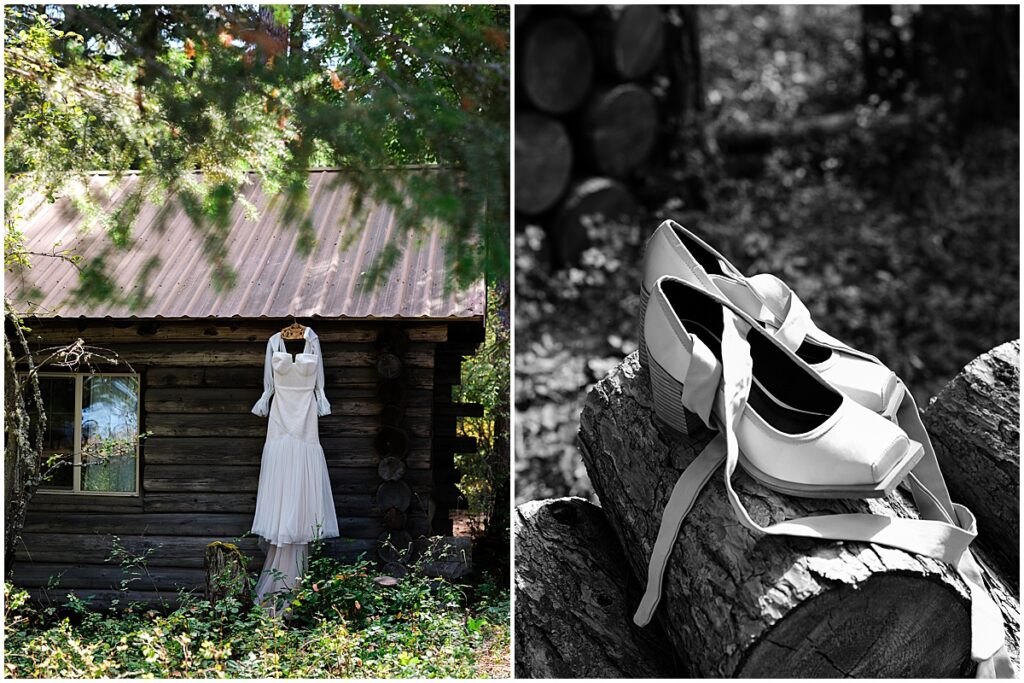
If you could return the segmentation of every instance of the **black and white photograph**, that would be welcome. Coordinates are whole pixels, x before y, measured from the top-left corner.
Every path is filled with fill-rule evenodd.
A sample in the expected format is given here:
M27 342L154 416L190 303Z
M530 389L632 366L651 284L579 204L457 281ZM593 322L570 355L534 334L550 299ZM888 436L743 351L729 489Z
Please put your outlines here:
M606 6L516 4L513 9L514 51L514 663L517 678L893 678L1016 677L1019 669L1020 7L1005 5Z

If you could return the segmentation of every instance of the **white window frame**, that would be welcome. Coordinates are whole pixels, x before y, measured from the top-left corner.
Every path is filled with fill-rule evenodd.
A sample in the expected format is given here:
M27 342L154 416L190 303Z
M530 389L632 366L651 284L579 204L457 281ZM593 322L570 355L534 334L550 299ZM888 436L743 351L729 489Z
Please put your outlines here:
M137 380L138 396L136 408L136 423L141 435L141 377L138 373L112 372L79 373L75 372L38 372L37 377L73 378L75 390L74 405L74 421L73 484L72 489L45 488L45 484L36 489L38 494L89 496L138 497L141 493L141 483L139 474L140 464L140 441L138 436L135 441L135 491L130 492L110 491L87 491L81 490L82 461L81 456L82 414L85 377L133 377Z

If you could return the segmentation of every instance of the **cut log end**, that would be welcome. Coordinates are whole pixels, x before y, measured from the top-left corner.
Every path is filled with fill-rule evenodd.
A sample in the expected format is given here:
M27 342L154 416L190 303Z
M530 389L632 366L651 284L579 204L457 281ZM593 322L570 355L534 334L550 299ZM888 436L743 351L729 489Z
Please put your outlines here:
M947 678L969 676L975 667L970 660L970 622L968 606L950 587L939 582L923 581L918 576L887 573L872 577L858 586L841 585L805 603L763 634L749 650L736 675L741 678L779 677L822 678L844 677L871 678L904 677L910 672L921 678Z
M567 113L582 104L590 88L594 68L590 42L586 34L571 19L556 17L541 22L530 31L523 44L523 54L519 72L526 96L537 109L543 112L555 114Z
M612 61L615 72L621 77L627 80L636 80L646 75L662 56L665 33L664 25L665 19L663 11L658 6L648 5L633 5L625 8L617 18L614 31Z
M517 113L515 121L515 155L517 174L515 189L515 207L518 212L528 215L535 215L543 212L553 206L568 185L572 163L572 146L568 135L563 125L554 119L531 113Z
M590 244L588 225L626 220L636 215L639 209L634 197L625 186L617 181L606 178L592 178L581 182L571 188L561 209L549 227L549 232L557 257L562 263L571 264L577 263L582 253Z
M588 105L584 124L589 147L589 152L596 167L603 173L616 177L622 177L635 169L647 159L657 138L658 130L658 116L656 102L650 92L634 84L625 84L596 94Z
M516 547L516 675L527 678L650 677L682 674L667 655L670 651L657 628L640 629L632 624L631 613L639 596L636 584L631 581L623 554L600 508L579 498L527 502L518 508L513 522Z

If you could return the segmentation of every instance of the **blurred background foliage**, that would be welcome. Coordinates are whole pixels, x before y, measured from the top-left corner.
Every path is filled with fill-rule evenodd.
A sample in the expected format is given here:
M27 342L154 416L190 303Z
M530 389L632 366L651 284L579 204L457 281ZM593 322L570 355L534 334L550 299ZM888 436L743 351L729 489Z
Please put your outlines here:
M970 359L1019 335L1019 8L960 6L733 6L700 8L698 12L704 99L696 120L709 144L707 152L664 154L679 161L675 167L650 169L652 176L697 178L697 182L648 184L643 215L627 224L590 227L591 245L576 265L552 264L547 234L530 224L516 232L516 319L517 501L571 494L593 496L574 443L585 393L636 346L639 269L644 240L663 219L672 218L705 237L746 273L771 272L789 282L821 328L883 360L906 381L923 407Z

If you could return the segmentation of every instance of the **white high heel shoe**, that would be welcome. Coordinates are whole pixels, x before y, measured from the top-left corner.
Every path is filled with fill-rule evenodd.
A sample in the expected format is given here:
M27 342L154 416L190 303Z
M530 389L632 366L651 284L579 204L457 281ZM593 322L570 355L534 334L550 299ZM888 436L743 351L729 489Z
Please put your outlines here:
M975 520L969 509L951 502L934 453L909 392L898 407L897 417L914 439L896 425L837 392L791 350L735 304L699 285L665 275L654 282L643 320L654 409L658 418L674 428L687 429L696 419L720 431L680 476L666 505L649 563L646 590L634 617L636 625L648 625L660 599L664 571L683 522L701 490L719 466L724 465L725 491L740 524L757 533L873 543L944 561L956 568L971 594L972 652L979 678L1015 676L1005 645L1002 613L988 593L981 569L968 548L978 533ZM921 519L894 518L867 514L834 514L788 520L765 527L752 520L730 481L738 465L769 488L796 496L869 497L884 495L905 478L910 483Z
M817 328L804 305L788 286L776 277L766 274L746 277L722 255L690 231L671 220L665 220L648 240L645 251L641 289L641 321L654 282L663 275L675 276L726 298L755 320L835 387L868 409L891 419L902 401L906 389L893 372L873 356L852 348ZM642 366L647 364L646 340L641 329L640 342L640 359Z
M738 441L740 466L768 488L790 495L829 498L862 498L887 496L919 460L923 452L921 444L911 441L898 426L874 413L833 388L796 355L730 301L677 278L665 276L655 283L645 317L644 325L655 415L677 431L688 431L694 419L686 404L700 408L695 413L704 423L725 429L724 393L715 392L726 355L737 353L726 345L728 325L734 324L746 330L742 341L748 348L750 384L743 412L734 425Z

